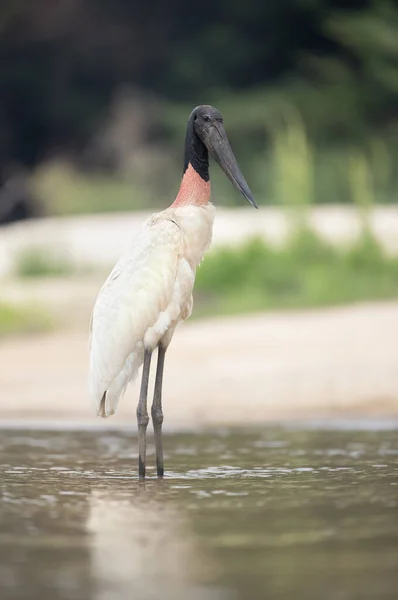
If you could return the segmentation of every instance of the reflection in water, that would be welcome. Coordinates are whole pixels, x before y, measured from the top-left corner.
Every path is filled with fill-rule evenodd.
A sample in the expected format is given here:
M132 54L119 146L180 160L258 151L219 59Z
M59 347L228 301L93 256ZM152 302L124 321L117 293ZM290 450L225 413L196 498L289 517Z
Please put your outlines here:
M133 495L117 493L113 490L92 490L89 499L90 510L88 514L87 529L91 537L91 560L92 578L95 583L95 600L113 600L125 598L136 598L142 600L157 600L214 599L227 598L219 591L203 585L213 576L210 560L204 556L194 542L180 511L168 503L167 497L152 486L148 490L144 484L137 487Z
M333 431L275 428L246 431L224 430L203 435L168 435L164 441L169 472L162 483L152 475L143 486L137 482L131 436L124 432L0 431L0 600L128 600L230 599L327 600L396 600L398 585L398 441L397 430L351 430L347 427Z

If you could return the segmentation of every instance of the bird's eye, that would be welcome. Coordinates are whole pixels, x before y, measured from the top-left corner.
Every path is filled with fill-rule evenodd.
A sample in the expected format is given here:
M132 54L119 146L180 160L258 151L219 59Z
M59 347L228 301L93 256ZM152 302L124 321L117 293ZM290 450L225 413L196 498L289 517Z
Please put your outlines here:
M197 114L195 114L194 117L194 121L198 120L197 119Z
M203 118L203 119L205 122L209 122L210 121L210 117L208 115L204 115Z

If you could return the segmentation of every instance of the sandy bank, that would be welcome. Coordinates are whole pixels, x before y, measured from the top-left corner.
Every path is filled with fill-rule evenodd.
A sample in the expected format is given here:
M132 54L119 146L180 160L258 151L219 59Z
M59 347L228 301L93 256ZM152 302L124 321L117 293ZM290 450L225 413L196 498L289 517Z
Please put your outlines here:
M164 395L165 427L175 428L224 424L261 423L269 420L344 415L398 415L398 302L392 302L303 312L272 313L187 323L178 329L167 356ZM9 340L0 344L0 392L1 420L23 419L71 421L90 424L96 421L88 401L86 380L87 376L87 332L79 329L35 337ZM120 406L118 414L105 421L98 419L101 426L134 423L138 389L136 382L128 391Z

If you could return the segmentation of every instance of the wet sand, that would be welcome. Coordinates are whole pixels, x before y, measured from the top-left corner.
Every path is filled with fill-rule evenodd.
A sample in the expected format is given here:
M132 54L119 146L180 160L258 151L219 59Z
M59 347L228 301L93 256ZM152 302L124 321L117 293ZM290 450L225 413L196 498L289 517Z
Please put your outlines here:
M339 308L294 312L275 312L256 315L188 322L178 329L167 355L164 388L165 429L174 429L223 425L257 424L265 421L344 416L398 417L398 353L397 348L398 302L388 302ZM135 413L138 394L138 382L129 387L116 415L105 421L96 417L89 403L87 388L88 346L86 325L80 326L50 334L3 341L0 347L0 372L1 422L11 424L17 421L70 423L106 427L124 424L135 425Z

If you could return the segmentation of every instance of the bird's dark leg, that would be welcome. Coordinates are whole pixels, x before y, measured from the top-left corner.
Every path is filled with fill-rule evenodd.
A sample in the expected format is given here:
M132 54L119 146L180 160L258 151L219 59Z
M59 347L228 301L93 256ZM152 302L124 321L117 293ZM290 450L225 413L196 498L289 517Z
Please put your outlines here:
M153 402L151 411L153 423L154 431L156 453L157 475L159 477L163 477L164 473L163 453L162 434L163 413L162 410L162 385L164 364L166 349L159 343L158 350L158 358L156 375Z
M149 376L150 367L152 352L151 350L145 350L143 368L139 401L137 408L138 436L139 438L139 478L145 478L146 466L146 432L149 419L147 408L147 399Z

